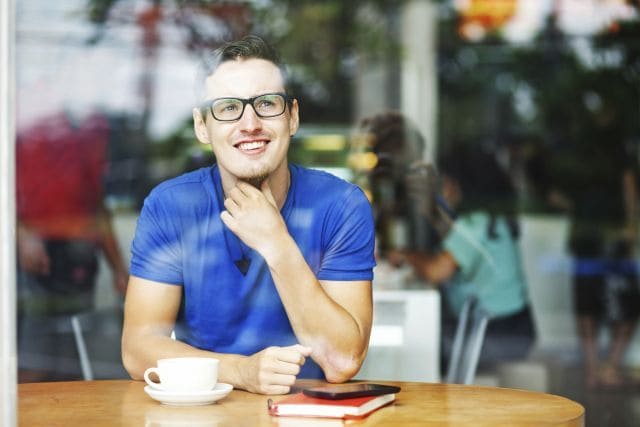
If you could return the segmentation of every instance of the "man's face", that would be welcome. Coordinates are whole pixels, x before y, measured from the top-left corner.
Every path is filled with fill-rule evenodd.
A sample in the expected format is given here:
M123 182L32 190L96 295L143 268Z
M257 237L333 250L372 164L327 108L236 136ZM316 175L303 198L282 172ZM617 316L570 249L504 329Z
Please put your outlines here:
M248 182L259 182L276 172L287 171L287 153L291 137L298 129L298 105L294 99L291 108L287 107L284 113L276 117L260 118L249 103L245 106L243 114L238 120L229 122L218 121L207 110L206 125L199 109L194 109L194 124L197 137L201 142L211 144L219 167L223 176L228 175ZM278 67L269 61L258 59L239 60L223 62L206 81L206 99L211 100L223 97L250 98L260 95L285 91L283 77Z

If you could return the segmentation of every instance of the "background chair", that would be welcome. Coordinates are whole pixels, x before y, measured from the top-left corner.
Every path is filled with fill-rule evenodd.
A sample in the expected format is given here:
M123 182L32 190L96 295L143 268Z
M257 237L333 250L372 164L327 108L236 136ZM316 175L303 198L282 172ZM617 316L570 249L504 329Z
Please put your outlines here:
M126 378L130 377L122 365L121 356L121 339L123 312L121 307L105 309L76 314L71 317L71 324L78 353L83 380Z
M483 344L487 326L491 316L480 306L477 297L472 296L467 299L459 316L446 378L446 383L468 384L472 384L474 380Z

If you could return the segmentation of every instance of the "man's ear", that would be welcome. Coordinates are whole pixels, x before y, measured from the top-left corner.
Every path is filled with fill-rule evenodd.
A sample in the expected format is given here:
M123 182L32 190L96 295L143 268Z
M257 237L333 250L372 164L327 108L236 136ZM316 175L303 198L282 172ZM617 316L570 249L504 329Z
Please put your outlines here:
M290 136L294 136L297 131L299 126L299 108L297 99L293 99L290 108L290 119L289 124L290 132Z
M193 108L192 112L193 114L193 122L195 134L197 138L201 143L206 144L210 143L206 125L205 121L199 108Z

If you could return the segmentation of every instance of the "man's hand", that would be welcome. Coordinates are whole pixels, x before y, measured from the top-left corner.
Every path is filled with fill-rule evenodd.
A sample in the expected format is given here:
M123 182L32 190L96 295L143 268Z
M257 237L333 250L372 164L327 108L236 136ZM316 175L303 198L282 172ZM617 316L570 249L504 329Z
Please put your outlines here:
M269 254L276 249L285 236L289 236L287 230L286 225L278 209L266 179L259 190L247 183L238 180L237 186L230 190L224 204L227 210L222 212L220 216L225 225L246 244L267 259Z
M239 373L242 379L242 385L239 386L253 393L268 394L285 394L289 392L291 387L295 382L296 378L300 371L300 367L305 363L305 358L311 355L311 348L297 344L287 347L269 347L245 359L239 366Z

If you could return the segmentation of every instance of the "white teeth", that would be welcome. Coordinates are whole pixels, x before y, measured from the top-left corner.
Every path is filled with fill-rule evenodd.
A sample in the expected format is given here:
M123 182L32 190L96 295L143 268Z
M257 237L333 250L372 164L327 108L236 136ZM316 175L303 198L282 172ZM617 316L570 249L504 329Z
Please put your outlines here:
M240 149L244 151L248 151L257 149L262 148L265 144L265 142L261 141L257 141L253 142L240 143L237 147Z

